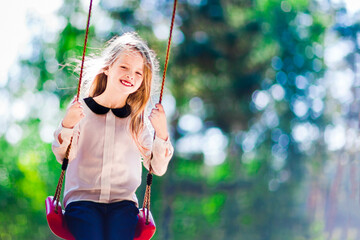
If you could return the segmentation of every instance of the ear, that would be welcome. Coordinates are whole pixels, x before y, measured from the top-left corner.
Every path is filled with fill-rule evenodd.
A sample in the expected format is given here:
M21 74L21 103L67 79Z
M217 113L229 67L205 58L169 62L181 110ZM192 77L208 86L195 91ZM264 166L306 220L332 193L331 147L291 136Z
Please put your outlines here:
M107 77L108 75L109 68L108 67L105 69L103 69L103 72Z

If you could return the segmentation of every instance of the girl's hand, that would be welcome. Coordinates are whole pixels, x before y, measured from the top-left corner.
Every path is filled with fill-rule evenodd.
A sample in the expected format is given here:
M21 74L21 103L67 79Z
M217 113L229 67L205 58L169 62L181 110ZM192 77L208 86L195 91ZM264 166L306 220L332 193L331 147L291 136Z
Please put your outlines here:
M162 105L158 103L158 104L155 105L155 108L153 108L150 114L149 119L152 125L155 130L156 136L164 140L167 140L168 138L167 122L165 113Z
M62 126L66 128L73 128L84 116L82 104L75 99L72 104L68 108L65 116L62 122Z

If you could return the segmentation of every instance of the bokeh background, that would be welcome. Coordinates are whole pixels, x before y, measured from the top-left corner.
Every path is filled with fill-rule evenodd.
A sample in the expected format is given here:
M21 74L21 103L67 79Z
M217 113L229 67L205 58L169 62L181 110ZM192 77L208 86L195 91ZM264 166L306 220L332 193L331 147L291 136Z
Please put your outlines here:
M359 167L360 54L360 0L179 0L164 101L171 131L171 138L176 150L166 175L160 178L155 176L152 197L152 211L157 223L157 233L153 239L260 240L301 240L305 239L328 240L360 239L360 176ZM0 15L0 239L58 239L49 230L46 222L44 200L49 195L53 195L61 169L50 150L53 133L64 114L65 108L76 92L78 77L71 66L81 55L89 0L13 0L2 3ZM130 31L137 31L157 53L163 66L173 1L168 0L94 0L90 32L88 54L95 53L111 36ZM137 191L141 202L144 185Z

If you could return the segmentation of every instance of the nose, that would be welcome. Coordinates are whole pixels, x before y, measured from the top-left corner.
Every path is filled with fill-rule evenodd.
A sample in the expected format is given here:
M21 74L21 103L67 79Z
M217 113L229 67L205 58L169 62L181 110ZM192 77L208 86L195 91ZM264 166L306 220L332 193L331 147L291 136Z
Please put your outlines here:
M130 73L129 75L128 73L127 78L133 80L133 76L130 77Z

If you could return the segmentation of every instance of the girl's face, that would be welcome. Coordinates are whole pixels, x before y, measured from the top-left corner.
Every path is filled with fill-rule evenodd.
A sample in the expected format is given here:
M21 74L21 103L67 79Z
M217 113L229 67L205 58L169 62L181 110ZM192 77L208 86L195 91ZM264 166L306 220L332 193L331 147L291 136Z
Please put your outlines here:
M112 65L106 70L103 72L108 76L107 87L115 90L120 93L128 95L138 90L141 85L143 80L144 70L144 61L142 55L136 51L126 50L121 53Z

